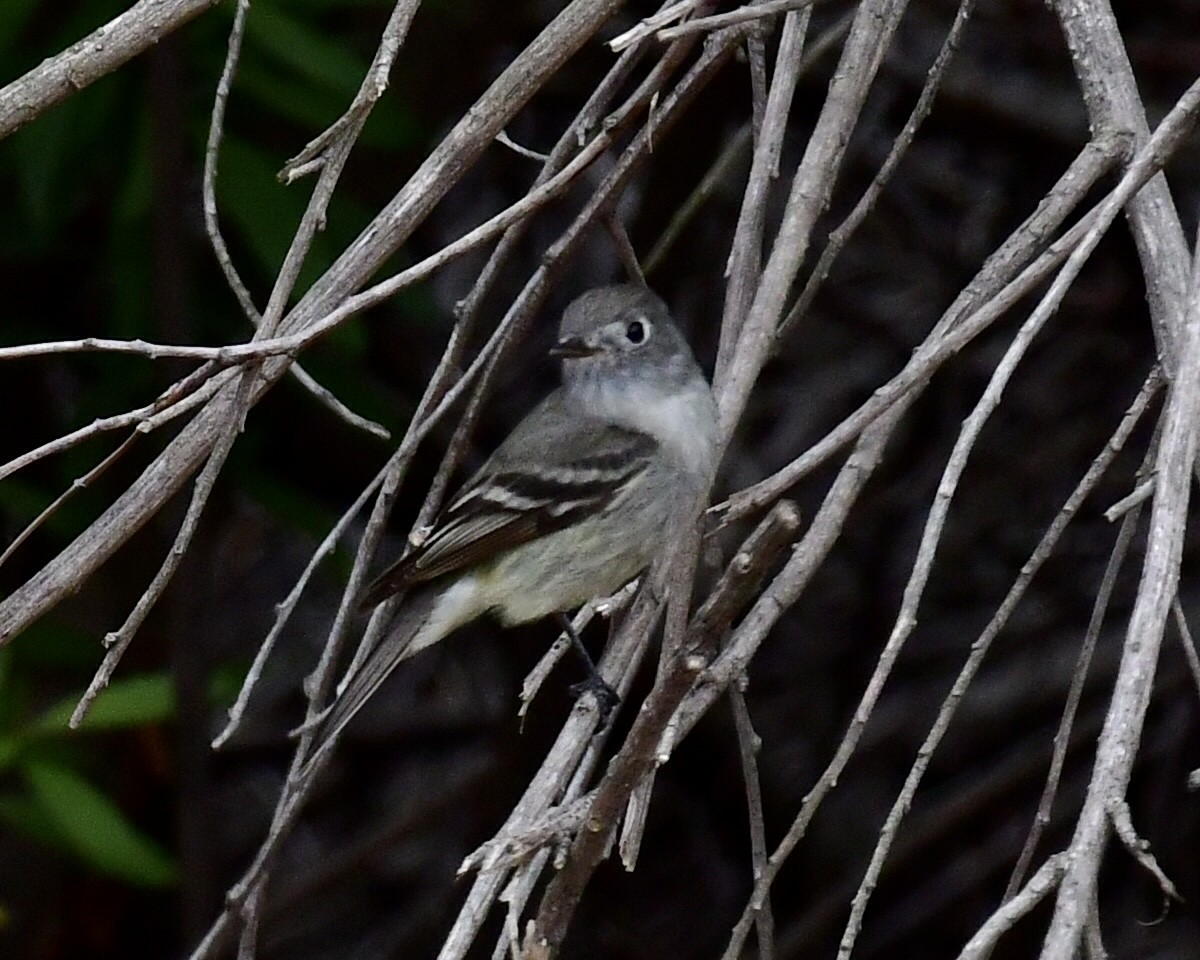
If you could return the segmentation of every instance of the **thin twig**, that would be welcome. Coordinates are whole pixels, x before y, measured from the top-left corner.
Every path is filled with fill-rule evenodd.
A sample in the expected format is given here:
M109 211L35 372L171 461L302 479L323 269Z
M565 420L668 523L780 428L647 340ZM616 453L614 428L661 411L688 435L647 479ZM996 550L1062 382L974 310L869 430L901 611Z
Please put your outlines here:
M752 656L781 613L795 603L839 535L846 516L882 458L883 449L910 402L902 399L865 432L839 473L793 557L760 598L683 706L680 727L688 730L728 685L744 672ZM988 260L947 311L935 329L951 328L1006 286L1041 245L1043 236L1056 230L1114 158L1114 144L1110 141L1105 148L1092 145L1084 149L1035 211ZM884 650L836 753L809 793L767 867L734 931L724 957L729 960L738 956L750 928L754 911L760 909L775 872L806 832L813 817L849 762L895 661L895 656Z
M810 10L790 13L785 18L775 70L763 110L761 131L754 144L750 170L731 244L726 270L728 281L713 382L720 383L733 359L741 331L760 279L767 202L770 185L777 176L783 141L800 69Z
M761 740L754 730L741 684L730 689L730 702L734 716L746 794L750 831L752 874L756 884L766 868L767 854L761 784L758 770L757 755L761 748ZM774 921L769 899L766 899L756 918L756 929L758 944L758 954L761 960L772 960L775 954L774 939Z
M1088 907L1098 883L1099 866L1108 838L1111 804L1125 796L1152 690L1152 683L1170 604L1175 594L1197 442L1195 427L1200 411L1200 257L1196 257L1175 375L1167 401L1162 437L1156 460L1156 490L1152 505L1145 561L1106 722L1098 744L1093 772L1067 855L1068 861L1043 949L1043 960L1072 960L1082 942ZM1200 82L1194 84L1170 113L1178 113L1180 105L1200 99ZM1157 140L1166 120L1150 140Z
M87 488L128 451L137 438L137 433L127 438L98 464L82 476L77 479L51 503L44 508L8 545L0 555L0 568L11 557L14 552L76 492Z
M207 463L197 478L186 513L166 558L120 628L106 635L105 644L108 650L87 689L80 699L69 720L69 725L73 730L80 724L94 700L107 685L119 662L144 620L167 586L181 562L193 536L202 513L239 430L241 422L231 417L226 430L213 450ZM249 382L245 381L234 399L240 399L243 391L249 393Z
M1025 593L1026 588L1053 551L1065 529L1118 454L1148 408L1162 382L1157 370L1151 373L1108 443L1095 459L1044 534L991 620L971 647L970 653L944 702L881 829L871 860L852 902L851 911L839 948L839 960L849 958L860 931L865 911L891 847L933 755L994 640ZM920 598L951 494L966 463L966 457L989 414L994 408L1017 361L1028 344L1028 336L1017 336L999 364L980 401L963 428L939 486L937 500L925 527L922 542L888 646L902 643L915 625L916 603ZM1055 299L1053 286L1021 331L1022 335L1037 328L1038 315L1051 309Z
M1137 528L1139 513L1135 511L1126 516L1120 529L1095 598L1088 625L1080 648L1062 715L1054 737L1051 761L1035 817L1015 865L1002 899L1006 901L1015 895L1023 882L1044 831L1049 825L1071 739L1071 733L1082 697L1094 652L1116 582Z
M1155 880L1166 901L1172 900L1179 902L1184 902L1174 884L1166 875L1151 852L1149 843L1138 835L1132 821L1132 815L1127 801L1122 798L1111 801L1109 805L1109 813L1116 834L1127 850L1137 861Z
M140 0L129 9L57 55L48 59L0 90L0 140L29 123L48 109L112 71L162 40L197 16L216 6L221 0Z
M690 33L705 32L774 16L780 13L811 7L815 0L763 0L763 2L748 4L731 11L693 19L678 25L658 30L656 36L660 41L667 42L677 39Z
M961 0L954 20L930 69L915 106L884 161L851 212L830 234L824 248L799 297L780 325L780 337L784 336L807 311L820 287L825 280L834 261L872 209L911 145L921 125L930 112L946 69L957 50L961 35L974 8L975 0Z
M776 497L847 441L895 400L976 335L1026 291L1046 276L1065 257L1071 266L1060 274L1060 279L1075 275L1125 204L1155 175L1193 126L1200 103L1200 81L1194 82L1161 121L1150 140L1136 153L1116 187L1091 211L996 297L939 339L919 347L904 371L879 390L835 430L782 470L711 510L724 511L729 519L744 515Z
M1198 694L1200 694L1200 657L1198 653L1181 604L1177 594L1172 603L1172 610L1184 656L1186 661Z
M1104 516L1110 523L1122 517L1127 513L1143 504L1154 492L1155 482L1153 477L1141 479L1132 492L1115 503L1105 511Z
M734 135L727 140L717 157L697 186L674 212L669 222L645 259L643 270L648 275L654 274L678 239L702 208L743 160L751 143L752 127L748 123L740 127Z
M667 24L672 23L691 14L696 8L704 5L702 0L678 0L639 22L639 23L608 41L608 45L613 52L619 53L650 36Z
M248 671L233 705L229 708L227 723L211 743L213 749L219 749L235 734L241 723L250 698L278 638L287 624L317 567L333 550L383 481L386 470L385 466L364 489L317 546L301 574L284 600L276 605L276 619L262 642Z
M982 960L989 955L1002 935L1041 902L1060 882L1065 871L1064 855L1056 854L1048 859L1018 894L1009 899L983 923L961 951L957 960Z

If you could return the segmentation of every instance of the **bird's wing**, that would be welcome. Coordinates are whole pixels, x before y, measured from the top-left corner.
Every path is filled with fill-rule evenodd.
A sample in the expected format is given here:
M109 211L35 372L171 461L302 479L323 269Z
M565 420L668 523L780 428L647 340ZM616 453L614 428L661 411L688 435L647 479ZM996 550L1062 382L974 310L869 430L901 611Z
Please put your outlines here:
M474 565L514 547L563 528L605 508L625 484L644 471L659 446L650 436L592 420L583 428L578 415L564 411L558 394L553 394L515 429L505 442L438 517L426 541L393 564L370 585L361 605L370 608L401 588Z

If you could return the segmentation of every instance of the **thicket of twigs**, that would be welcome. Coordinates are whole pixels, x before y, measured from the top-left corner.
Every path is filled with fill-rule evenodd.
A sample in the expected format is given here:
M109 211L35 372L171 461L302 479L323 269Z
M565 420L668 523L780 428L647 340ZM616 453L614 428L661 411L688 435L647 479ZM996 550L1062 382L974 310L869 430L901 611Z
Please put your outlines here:
M1112 10L1106 0L1022 4L895 0L525 4L509 13L398 0L353 19L346 43L383 38L346 113L258 190L310 198L268 277L222 226L252 216L258 193L221 191L226 122L286 146L287 124L261 123L238 97L241 35L257 8L237 3L223 74L172 76L159 54L150 81L193 99L216 89L204 153L158 132L155 175L186 184L149 252L157 323L133 332L61 323L78 340L22 335L0 357L23 374L3 389L14 438L0 484L82 449L86 511L51 512L32 532L7 500L0 644L59 617L107 641L74 722L126 671L170 660L177 732L156 809L173 802L180 910L164 909L164 894L112 895L103 936L52 934L70 909L29 920L10 880L17 929L31 941L123 956L140 945L197 957L1031 957L1198 957L1200 664L1188 628L1197 594L1179 568L1197 547L1186 526L1200 410L1200 264L1194 245L1198 33L1184 1ZM358 645L378 635L386 615L360 619L354 603L366 577L432 517L448 489L552 381L544 351L563 303L591 285L641 275L668 300L711 372L729 445L702 529L678 531L639 590L578 615L624 703L605 728L590 698L568 699L573 673L548 625L505 633L483 623L405 664L338 745L318 755L302 721L318 715ZM54 119L55 104L216 5L215 0L145 0L94 37L0 90L0 134L17 143ZM123 408L19 417L74 364L129 364L122 353L159 362L159 384ZM300 500L323 503L299 531L251 506L238 449L269 447L263 461ZM217 255L190 269L254 335L207 347L174 280L204 244ZM387 383L392 440L296 366L336 357L336 383ZM395 96L431 121L438 136L390 155L358 140ZM210 677L258 650L229 716L205 694ZM329 203L351 191L363 230L333 250ZM369 348L329 354L351 329ZM67 310L50 292L20 304Z

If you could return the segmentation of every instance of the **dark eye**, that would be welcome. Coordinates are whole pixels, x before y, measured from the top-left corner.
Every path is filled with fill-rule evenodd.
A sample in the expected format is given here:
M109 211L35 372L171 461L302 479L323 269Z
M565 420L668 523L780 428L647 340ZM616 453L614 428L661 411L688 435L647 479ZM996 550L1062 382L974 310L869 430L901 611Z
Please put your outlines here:
M634 320L628 324L626 331L626 336L629 342L636 345L640 344L645 341L647 332L645 323L641 320Z

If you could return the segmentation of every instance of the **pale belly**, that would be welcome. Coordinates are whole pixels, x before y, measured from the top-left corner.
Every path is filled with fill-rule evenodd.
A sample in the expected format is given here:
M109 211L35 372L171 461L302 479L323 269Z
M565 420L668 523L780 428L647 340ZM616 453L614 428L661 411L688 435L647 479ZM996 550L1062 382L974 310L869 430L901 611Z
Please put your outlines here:
M689 504L694 502L694 493L678 483L679 493L668 501L636 506L637 494L611 506L611 511L511 550L478 579L487 604L505 625L525 622L576 608L591 598L608 596L643 570L652 561L663 542L669 523L682 512L690 516Z

